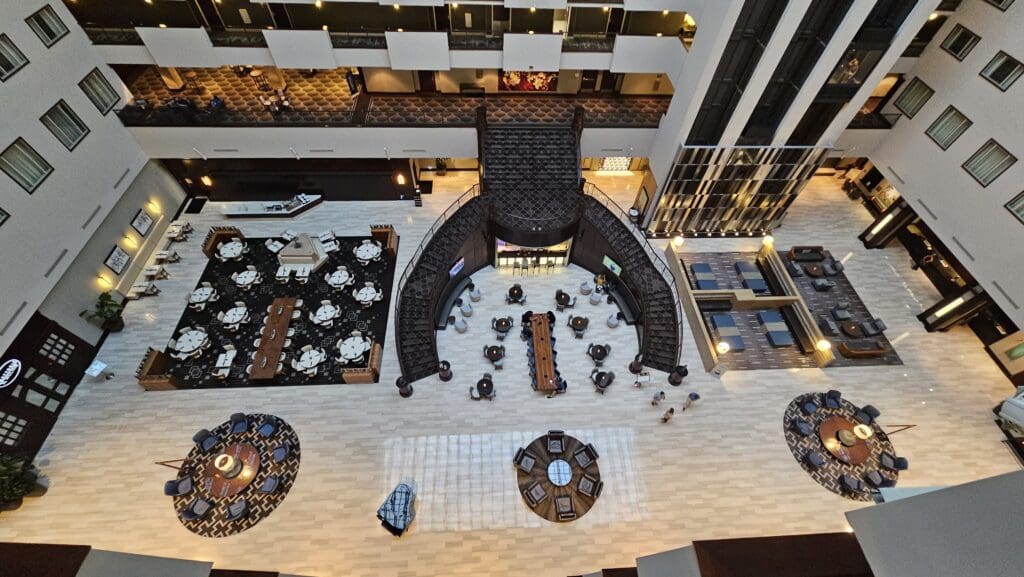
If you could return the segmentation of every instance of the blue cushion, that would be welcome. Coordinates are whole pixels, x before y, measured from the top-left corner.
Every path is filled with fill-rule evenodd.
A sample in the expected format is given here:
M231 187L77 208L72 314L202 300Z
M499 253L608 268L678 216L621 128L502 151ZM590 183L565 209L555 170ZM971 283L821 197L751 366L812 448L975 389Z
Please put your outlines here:
M772 346L776 348L793 346L795 342L791 334L787 331L771 331L767 333L767 338Z

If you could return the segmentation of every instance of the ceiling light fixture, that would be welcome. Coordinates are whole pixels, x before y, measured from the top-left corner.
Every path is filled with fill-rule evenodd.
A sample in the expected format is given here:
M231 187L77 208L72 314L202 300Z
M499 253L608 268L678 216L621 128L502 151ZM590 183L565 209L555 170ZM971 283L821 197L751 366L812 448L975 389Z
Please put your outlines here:
M609 12L610 8L609 6L603 6L602 9L603 12Z
M322 9L323 4L322 0L316 0L314 4L316 8L320 9L321 7Z
M167 25L162 23L158 25L160 29L161 28L167 28Z
M394 11L395 10L400 10L400 5L396 3L397 4L393 4Z
M534 13L538 10L537 9L535 6L531 6L530 8L530 12L533 13Z
M663 10L662 13L663 16L667 16L669 14L669 10Z
M210 187L212 186L213 182L211 177L207 175L205 175L200 178L201 183L205 186Z

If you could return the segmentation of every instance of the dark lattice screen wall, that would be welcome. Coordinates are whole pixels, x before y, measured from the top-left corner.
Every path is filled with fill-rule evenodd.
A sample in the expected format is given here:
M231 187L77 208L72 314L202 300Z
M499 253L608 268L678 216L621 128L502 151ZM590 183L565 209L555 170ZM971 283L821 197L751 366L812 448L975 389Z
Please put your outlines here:
M783 147L772 148L762 147L717 148L713 147L681 147L663 190L658 207L647 229L656 236L716 234L761 234L777 226L790 205L824 160L827 148Z

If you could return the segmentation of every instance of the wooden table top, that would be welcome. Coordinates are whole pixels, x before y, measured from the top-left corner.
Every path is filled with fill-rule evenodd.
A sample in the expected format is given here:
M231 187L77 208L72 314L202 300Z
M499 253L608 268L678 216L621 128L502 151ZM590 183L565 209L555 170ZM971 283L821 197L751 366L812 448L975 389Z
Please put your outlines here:
M547 435L542 435L529 444L525 449L537 459L532 471L528 473L517 467L517 482L520 494L535 481L539 481L548 494L547 498L532 510L541 517L553 522L560 522L555 503L556 497L571 496L577 519L587 513L597 500L578 491L577 486L581 477L585 473L600 482L600 473L597 461L592 462L585 468L581 467L573 456L574 452L584 447L585 443L569 435L563 436L563 453L550 455L547 451ZM548 465L556 459L564 460L569 464L571 471L571 478L568 484L559 487L551 482L548 476ZM529 506L524 497L524 503Z
M820 438L826 450L838 460L851 465L858 465L866 461L870 455L870 449L867 442L854 436L856 443L849 447L840 442L837 435L842 430L849 431L852 436L855 424L844 417L838 416L832 416L821 422L818 429Z
M233 457L242 463L242 470L233 478L225 478L215 466L216 458L210 460L203 472L200 481L207 494L214 498L224 498L236 495L251 484L260 468L260 454L258 449L249 443L237 443L226 446L222 453Z
M260 343L255 357L250 375L250 380L267 380L276 377L276 368L281 356L292 314L296 302L296 298L276 298L272 304L268 320L261 333Z
M549 319L546 314L534 314L530 319L533 338L537 387L541 391L555 391L557 379L555 372L553 349L551 340Z

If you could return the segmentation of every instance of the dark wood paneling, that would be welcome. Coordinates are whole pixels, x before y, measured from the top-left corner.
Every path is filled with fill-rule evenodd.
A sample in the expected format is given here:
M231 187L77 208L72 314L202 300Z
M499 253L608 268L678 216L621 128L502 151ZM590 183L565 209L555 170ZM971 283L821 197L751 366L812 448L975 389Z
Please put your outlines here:
M0 575L7 577L75 577L91 548L88 546L70 545L9 543L0 543Z
M873 577L873 573L853 533L825 533L819 534L706 541L694 541L693 547L696 554L702 577Z

